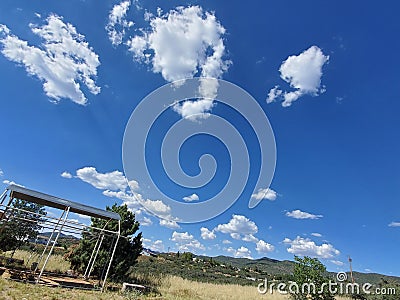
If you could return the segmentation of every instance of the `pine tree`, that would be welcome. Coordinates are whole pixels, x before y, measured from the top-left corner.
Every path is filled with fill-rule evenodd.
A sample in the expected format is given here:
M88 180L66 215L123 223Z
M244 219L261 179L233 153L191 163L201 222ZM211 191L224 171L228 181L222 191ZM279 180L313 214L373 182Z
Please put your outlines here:
M135 234L139 229L139 222L135 220L135 215L130 211L126 205L117 206L115 203L111 208L107 206L106 210L115 212L119 214L121 218L121 236L118 243L109 274L110 279L116 281L122 281L126 280L129 270L135 263L142 250L142 233ZM81 273L84 273L97 240L98 231L91 229L82 233L82 238L78 246L74 247L66 257L71 263L71 268ZM100 250L97 256L95 265L91 274L100 277L104 277L104 271L108 264L113 246L115 242L114 237L105 236ZM91 218L91 227L104 228L113 231L118 231L118 221L112 220L107 224L106 220Z

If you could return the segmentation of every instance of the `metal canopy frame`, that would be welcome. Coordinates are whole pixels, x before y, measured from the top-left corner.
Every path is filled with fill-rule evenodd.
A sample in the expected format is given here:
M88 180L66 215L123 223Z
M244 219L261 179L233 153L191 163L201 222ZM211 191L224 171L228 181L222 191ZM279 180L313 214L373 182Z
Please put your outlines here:
M39 284L48 261L51 255L61 233L64 232L72 234L79 234L90 229L97 233L97 240L83 275L84 279L89 279L105 236L113 236L115 243L111 245L112 251L104 278L100 274L99 282L101 285L101 291L104 290L106 282L120 237L121 221L121 216L117 213L108 211L76 202L60 198L29 189L16 185L9 185L0 197L0 221L7 216L8 211L16 211L28 212L21 209L19 209L12 206L12 202L16 199L23 200L41 205L58 209L62 211L60 217L52 217L45 214L32 213L42 218L38 224L43 228L51 229L51 234L35 268L33 273L36 274L49 246L50 248L38 275L34 281ZM103 228L99 228L87 225L68 219L70 212L101 219L108 221ZM107 230L106 228L110 221L118 221L118 231ZM24 221L33 222L37 222L37 220L18 218ZM9 201L5 204L8 195ZM14 216L10 215L11 219Z

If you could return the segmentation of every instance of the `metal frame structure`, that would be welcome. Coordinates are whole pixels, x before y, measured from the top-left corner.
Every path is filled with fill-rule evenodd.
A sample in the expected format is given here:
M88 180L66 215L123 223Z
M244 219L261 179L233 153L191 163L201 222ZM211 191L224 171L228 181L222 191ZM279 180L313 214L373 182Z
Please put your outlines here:
M24 200L33 203L57 209L63 211L59 217L54 217L43 214L28 212L40 217L40 222L30 219L20 218L24 221L29 222L36 222L42 228L50 229L51 233L38 261L33 273L36 277L35 282L40 283L47 264L61 233L63 232L71 234L80 234L85 231L92 233L97 232L97 240L86 267L83 277L87 280L89 279L105 236L110 236L114 237L111 247L112 250L109 262L104 277L98 279L101 286L101 291L104 290L106 282L116 250L120 236L121 223L121 219L119 214L68 200L49 195L22 187L17 185L9 185L0 197L0 221L8 217L13 218L12 211L16 211L29 212L12 206L12 202L16 199ZM101 228L90 226L68 219L69 213L75 213L91 217L102 219L107 221L105 226ZM106 228L110 221L118 221L118 231L107 230ZM39 266L44 258L44 262L40 269L39 274L36 276ZM5 204L8 195L9 199ZM48 255L45 254L48 249Z

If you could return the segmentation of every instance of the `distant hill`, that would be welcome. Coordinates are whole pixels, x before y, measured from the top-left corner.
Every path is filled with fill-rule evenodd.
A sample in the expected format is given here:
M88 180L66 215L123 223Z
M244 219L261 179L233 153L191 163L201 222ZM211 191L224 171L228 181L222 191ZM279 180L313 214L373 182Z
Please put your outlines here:
M279 274L289 274L293 272L294 262L286 260L282 261L277 260L264 257L259 259L237 258L226 256L217 256L212 258L215 260L222 263L229 264L236 267L241 268L246 268L257 269L262 270L274 275ZM203 258L208 259L210 257L205 256L198 256Z
M73 235L65 235L67 234L60 233L59 238L60 239L68 239L79 240L79 238ZM50 237L50 236L52 232L42 232L44 233L40 233L39 236L41 236ZM54 235L53 238L54 240ZM56 232L55 234L57 234Z
M223 263L227 263L240 268L248 268L261 270L273 275L284 274L291 274L295 265L294 261L289 261L287 260L281 261L265 257L258 259L237 258L226 256L217 256L212 259ZM353 272L353 275L356 282L361 283L365 283L378 284L382 279L386 281L400 283L400 277L386 275L375 273L369 273ZM337 273L333 272L328 272L329 276L335 277ZM202 257L206 256L199 256Z
M292 275L295 262L286 260L282 261L264 257L259 259L235 258L227 256L218 256L214 257L195 255L188 253L160 253L153 257L142 255L135 266L133 273L140 274L157 275L166 274L179 276L191 280L216 283L227 283L245 285L253 285L265 278L286 281L292 280ZM373 273L366 273L354 272L353 274L357 283L362 284L366 282L376 285L383 281L394 282L400 284L400 277L390 276ZM330 271L327 275L334 279L337 274Z

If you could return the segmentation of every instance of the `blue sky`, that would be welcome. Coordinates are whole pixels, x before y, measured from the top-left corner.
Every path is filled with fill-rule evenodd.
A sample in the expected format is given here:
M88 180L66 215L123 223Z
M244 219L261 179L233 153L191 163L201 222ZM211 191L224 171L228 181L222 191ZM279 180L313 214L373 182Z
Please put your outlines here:
M119 1L1 1L0 6L0 62L2 101L2 143L0 159L1 181L5 188L10 181L44 192L99 207L126 202L141 221L145 246L162 251L188 250L200 254L258 258L265 256L278 259L293 259L294 254L319 257L330 270L348 270L347 257L352 256L355 270L400 275L397 257L400 225L399 124L399 55L397 4L385 5L371 1L360 3L344 1L318 3L314 1L254 1L225 3L212 1L155 1L151 3ZM271 186L256 186L260 147L250 126L256 121L250 117L244 118L221 104L202 98L171 107L153 125L145 158L153 181L165 194L183 203L199 203L214 196L227 184L231 167L227 145L205 134L189 138L179 151L179 162L187 175L194 176L200 172L198 161L203 154L211 154L216 162L216 174L208 184L198 189L181 187L169 180L162 168L160 149L163 136L173 123L181 121L201 127L217 115L235 125L246 143L251 165L244 192L230 208L220 215L207 221L191 224L179 223L164 199L137 178L129 178L131 190L123 173L122 146L125 128L132 113L148 94L167 83L195 76L213 77L230 81L248 92L257 102L269 120L275 136L277 161ZM163 220L149 213L139 204L139 200L147 204L153 211L169 219ZM263 199L253 210L247 206L251 197ZM208 96L218 93L210 83L203 91ZM168 148L167 155L178 155ZM257 197L258 188L264 188Z

